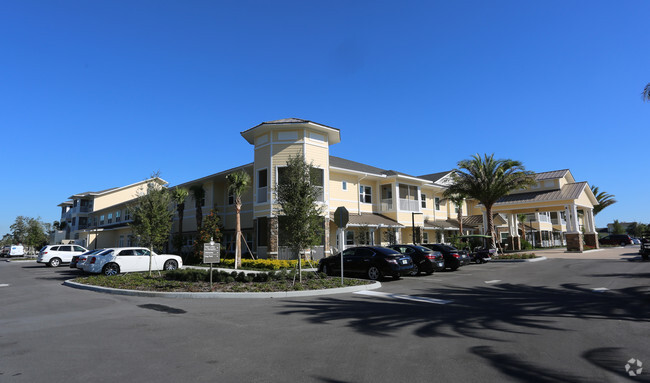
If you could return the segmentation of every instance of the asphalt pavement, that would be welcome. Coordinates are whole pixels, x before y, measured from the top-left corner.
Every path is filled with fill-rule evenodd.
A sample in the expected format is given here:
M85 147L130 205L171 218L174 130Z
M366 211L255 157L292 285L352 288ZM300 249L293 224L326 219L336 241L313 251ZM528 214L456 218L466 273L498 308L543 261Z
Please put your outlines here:
M382 288L369 292L287 299L169 299L111 295L62 286L63 281L77 274L65 266L53 269L31 262L0 262L0 382L151 382L396 382L633 382L650 381L650 286L650 262L641 262L633 246L612 250L608 259L553 259L532 263L493 263L465 266L457 271L382 281ZM646 366L637 367L637 359Z

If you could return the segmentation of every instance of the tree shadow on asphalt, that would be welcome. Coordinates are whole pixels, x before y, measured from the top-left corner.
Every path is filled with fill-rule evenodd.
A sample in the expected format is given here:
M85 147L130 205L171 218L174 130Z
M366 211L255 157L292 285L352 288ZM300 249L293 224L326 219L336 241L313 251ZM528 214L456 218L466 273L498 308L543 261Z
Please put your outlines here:
M577 375L575 371L560 368L556 365L545 366L524 360L520 355L496 352L493 347L485 346L478 346L468 349L471 353L485 360L498 371L512 379L524 382L555 383L580 383L595 382L594 377L587 378ZM581 356L588 362L594 366L617 376L615 381L648 381L641 376L631 377L626 373L624 366L631 356L624 354L620 348L599 348L585 351ZM613 377L607 376L602 379L603 382L612 381Z
M501 284L488 287L456 288L447 288L434 294L427 290L412 294L424 297L450 300L454 302L443 305L375 297L354 299L329 297L307 302L289 302L281 315L304 315L311 323L322 324L340 322L362 334L380 337L396 335L403 328L413 328L414 334L423 337L458 337L463 336L500 341L496 336L500 333L535 334L536 329L545 330L569 331L557 322L558 318L598 319L622 321L649 322L648 309L649 292L642 287L632 287L601 293L595 292L576 284L565 284L558 288L539 286Z

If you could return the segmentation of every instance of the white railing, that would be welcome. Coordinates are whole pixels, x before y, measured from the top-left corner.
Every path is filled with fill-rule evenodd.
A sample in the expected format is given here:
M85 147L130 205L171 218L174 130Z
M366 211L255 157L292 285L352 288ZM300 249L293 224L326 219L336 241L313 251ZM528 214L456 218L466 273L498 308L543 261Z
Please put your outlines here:
M267 202L267 187L262 187L257 189L257 203L263 203Z
M419 201L415 200L405 199L401 199L400 197L399 202L399 204L400 210L405 211L419 212L419 207L420 206Z
M382 199L381 202L381 211L388 211L393 210L393 200L391 199Z

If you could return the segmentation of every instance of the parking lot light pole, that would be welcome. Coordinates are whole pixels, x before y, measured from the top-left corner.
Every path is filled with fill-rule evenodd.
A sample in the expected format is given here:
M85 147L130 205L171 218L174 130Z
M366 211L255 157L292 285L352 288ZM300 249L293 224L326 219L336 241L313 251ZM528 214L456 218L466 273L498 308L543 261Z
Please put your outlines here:
M414 219L414 215L419 214L424 214L421 212L412 212L412 241L413 245L416 245L415 240L415 228Z

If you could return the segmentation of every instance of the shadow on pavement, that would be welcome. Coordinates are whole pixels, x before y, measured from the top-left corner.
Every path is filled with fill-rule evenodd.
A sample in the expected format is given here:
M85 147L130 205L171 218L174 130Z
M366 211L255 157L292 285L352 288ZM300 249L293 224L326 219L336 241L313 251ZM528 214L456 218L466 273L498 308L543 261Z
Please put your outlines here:
M447 337L466 336L481 339L500 340L494 338L500 333L534 334L536 329L548 329L558 331L568 331L555 322L557 318L605 319L621 321L649 322L648 307L649 291L642 287L631 287L600 294L576 284L565 284L558 288L522 285L502 284L490 287L446 288L433 294L428 290L413 295L454 301L450 304L442 305L395 299L375 298L358 299L329 297L307 302L288 302L281 315L303 315L312 323L344 322L346 326L366 335L381 337L396 335L402 328L412 328L415 335L423 337Z

